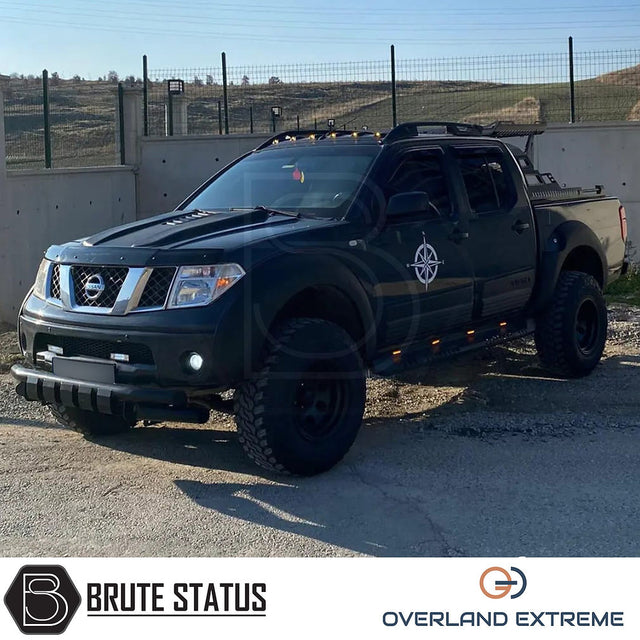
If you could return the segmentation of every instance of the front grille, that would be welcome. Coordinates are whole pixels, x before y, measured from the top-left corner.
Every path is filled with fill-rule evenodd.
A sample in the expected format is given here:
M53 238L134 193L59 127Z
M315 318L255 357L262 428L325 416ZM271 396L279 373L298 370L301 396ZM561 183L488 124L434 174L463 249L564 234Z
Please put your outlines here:
M115 303L128 272L128 268L122 267L104 267L82 266L72 266L71 269L76 305L88 307L111 308ZM97 296L93 298L87 292L85 288L90 278L94 282L99 280L93 276L100 276L104 285L104 290Z
M163 307L166 301L167 296L176 271L175 267L161 267L159 268L154 268L148 281L138 304L137 308L146 308Z
M52 299L59 300L61 299L60 286L60 265L56 263L52 268L50 288L50 296Z
M129 363L153 365L154 361L151 350L146 345L133 343L120 343L82 338L64 336L53 336L45 334L38 334L35 339L34 346L35 353L46 350L49 344L63 348L65 357L81 356L105 359L110 359L111 353L129 354Z

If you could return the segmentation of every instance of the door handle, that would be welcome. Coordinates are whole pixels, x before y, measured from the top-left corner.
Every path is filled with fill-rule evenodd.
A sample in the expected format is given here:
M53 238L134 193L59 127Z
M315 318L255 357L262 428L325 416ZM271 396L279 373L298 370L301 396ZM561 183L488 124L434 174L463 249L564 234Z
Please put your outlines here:
M530 229L530 225L529 223L518 220L512 226L512 230L519 234L521 234L525 231Z
M449 239L454 242L459 243L463 240L469 239L469 233L456 228L452 232L449 236Z

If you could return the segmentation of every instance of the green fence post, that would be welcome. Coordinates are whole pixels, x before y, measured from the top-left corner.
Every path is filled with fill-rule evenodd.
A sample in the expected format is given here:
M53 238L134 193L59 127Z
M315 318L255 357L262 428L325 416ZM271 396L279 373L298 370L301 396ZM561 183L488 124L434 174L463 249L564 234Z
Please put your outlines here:
M221 101L218 100L217 105L218 103L218 131L219 135L222 135L222 130L223 132L222 125L222 108Z
M45 68L42 73L43 93L43 108L44 132L45 168L52 168L52 154L51 139L50 116L50 110L48 86L48 72Z
M569 36L569 59L570 93L570 123L575 123L576 112L575 111L575 92L574 69L574 61L573 42L573 38Z
M144 125L143 132L144 136L149 136L148 108L148 62L147 55L143 55L143 119Z
M229 134L228 102L227 85L227 76L226 53L222 51L221 59L222 57L222 67L223 89L224 111L225 130L225 134Z
M124 95L123 82L118 82L118 107L119 129L120 162L121 166L126 164L125 151L125 141L124 108Z
M395 127L397 126L397 109L396 82L396 77L395 54L395 48L392 44L390 48L391 58L391 83L392 105L392 126Z

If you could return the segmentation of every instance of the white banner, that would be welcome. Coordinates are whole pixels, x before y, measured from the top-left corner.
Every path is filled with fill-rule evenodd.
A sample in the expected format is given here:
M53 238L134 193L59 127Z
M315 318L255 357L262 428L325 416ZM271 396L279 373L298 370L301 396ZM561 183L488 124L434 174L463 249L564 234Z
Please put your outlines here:
M289 559L283 558L261 559L31 559L0 559L0 587L5 603L0 608L0 638L23 638L23 633L37 635L63 633L65 638L96 639L165 637L214 638L219 637L277 639L299 637L305 640L355 638L497 638L530 637L569 638L640 638L640 622L634 566L640 568L640 559L436 559Z

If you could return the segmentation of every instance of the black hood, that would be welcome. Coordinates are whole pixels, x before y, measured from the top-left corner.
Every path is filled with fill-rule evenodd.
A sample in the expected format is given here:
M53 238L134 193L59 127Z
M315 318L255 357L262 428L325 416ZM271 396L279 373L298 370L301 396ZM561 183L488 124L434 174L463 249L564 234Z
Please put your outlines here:
M277 215L269 218L269 214L261 210L239 212L219 211L198 211L172 212L141 221L128 224L104 231L84 239L84 246L139 247L165 249L180 248L193 241L217 237L268 223L285 222L290 220Z
M122 264L142 266L168 264L195 264L220 258L224 252L295 231L303 231L311 227L326 226L329 220L299 218L282 214L275 214L259 209L244 211L176 211L103 231L80 241L52 247L47 251L47 258L65 263L100 264Z

